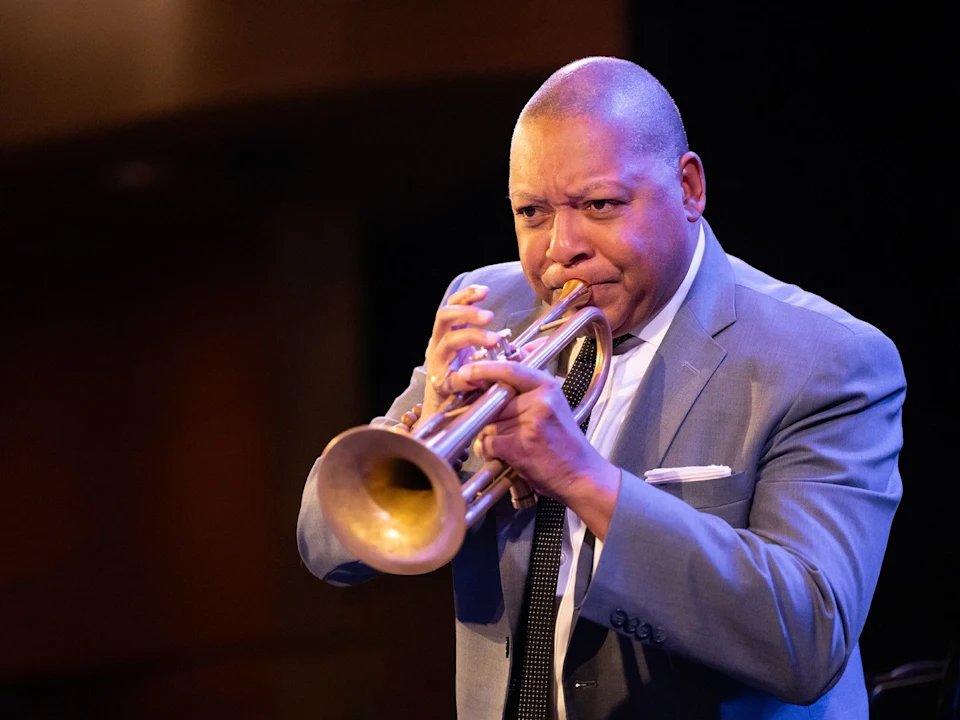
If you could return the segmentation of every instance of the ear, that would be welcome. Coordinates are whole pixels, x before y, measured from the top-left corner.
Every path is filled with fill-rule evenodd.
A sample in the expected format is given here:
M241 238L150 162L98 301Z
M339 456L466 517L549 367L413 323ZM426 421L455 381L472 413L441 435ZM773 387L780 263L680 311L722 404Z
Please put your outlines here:
M697 222L704 212L706 198L705 189L705 176L702 163L698 155L692 151L688 151L679 160L680 172L680 179L683 192L683 204L688 222Z

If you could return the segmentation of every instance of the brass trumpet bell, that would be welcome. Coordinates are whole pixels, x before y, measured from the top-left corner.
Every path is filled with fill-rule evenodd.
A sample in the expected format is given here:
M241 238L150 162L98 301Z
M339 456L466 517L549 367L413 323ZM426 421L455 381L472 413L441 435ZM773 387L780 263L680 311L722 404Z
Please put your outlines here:
M535 495L514 470L498 460L487 461L464 485L451 465L489 423L494 421L517 392L505 383L495 383L484 389L449 396L435 415L420 422L411 434L370 426L355 427L340 434L328 444L319 463L316 485L323 518L346 549L367 565L383 572L398 574L422 574L442 567L456 555L469 528L509 491L518 509L535 501ZM590 300L589 286L577 279L566 284L559 300L496 358L505 362L517 361L541 370L566 347L589 329L597 340L597 356L593 377L581 403L572 411L578 425L588 416L599 396L608 373L612 345L610 325L600 309L585 306ZM521 360L517 349L547 331L551 337Z
M463 541L467 526L465 522L466 507L458 475L449 464L413 436L383 428L360 426L340 434L325 448L322 466L322 481L318 481L323 512L338 538L349 551L376 569L393 574L418 574L438 568L450 561Z

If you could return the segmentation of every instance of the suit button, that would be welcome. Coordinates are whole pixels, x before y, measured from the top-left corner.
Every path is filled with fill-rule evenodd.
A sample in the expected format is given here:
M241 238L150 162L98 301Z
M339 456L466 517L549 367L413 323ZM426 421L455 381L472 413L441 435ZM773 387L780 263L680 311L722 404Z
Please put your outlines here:
M652 642L659 645L663 643L666 639L666 634L662 627L658 627L654 629L651 638Z
M610 618L610 622L613 627L618 628L622 627L628 618L627 614L623 610L617 609L611 614Z
M633 634L639 624L639 620L636 618L630 618L623 624L623 630L629 634Z
M635 629L635 635L638 639L642 641L646 640L650 637L652 630L651 626L647 623L643 623Z

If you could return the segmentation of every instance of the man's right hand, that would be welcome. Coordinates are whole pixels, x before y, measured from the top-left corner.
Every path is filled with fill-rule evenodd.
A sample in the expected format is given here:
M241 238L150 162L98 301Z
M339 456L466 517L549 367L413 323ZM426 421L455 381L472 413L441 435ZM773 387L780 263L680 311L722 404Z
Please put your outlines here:
M471 285L452 294L445 305L438 310L431 338L427 347L425 368L427 379L420 423L435 415L440 405L453 391L450 382L450 375L458 369L469 355L478 347L495 348L500 340L498 334L482 329L493 319L493 313L474 305L486 297L488 288L481 285Z

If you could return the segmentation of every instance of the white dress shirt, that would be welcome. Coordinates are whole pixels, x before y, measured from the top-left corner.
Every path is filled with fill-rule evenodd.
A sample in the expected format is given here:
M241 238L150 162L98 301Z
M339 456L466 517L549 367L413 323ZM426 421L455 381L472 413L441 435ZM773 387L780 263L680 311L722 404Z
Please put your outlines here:
M592 411L586 437L604 458L608 458L614 446L630 402L635 395L642 379L680 306L687 295L701 263L705 244L704 231L701 223L696 249L684 279L671 299L652 319L642 326L630 330L639 340L629 339L614 350L611 360L609 375L600 397ZM557 616L555 629L554 662L555 677L551 692L558 720L566 720L565 700L561 689L563 664L572 631L574 582L577 574L577 564L586 529L585 525L575 513L567 508L561 552L561 560L557 588ZM595 571L602 549L602 542L596 538L593 557L593 568ZM584 340L580 339L573 348L567 361L567 371Z

